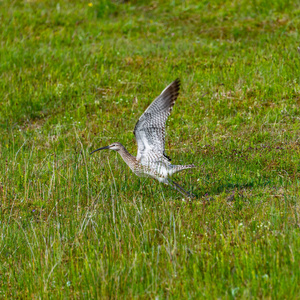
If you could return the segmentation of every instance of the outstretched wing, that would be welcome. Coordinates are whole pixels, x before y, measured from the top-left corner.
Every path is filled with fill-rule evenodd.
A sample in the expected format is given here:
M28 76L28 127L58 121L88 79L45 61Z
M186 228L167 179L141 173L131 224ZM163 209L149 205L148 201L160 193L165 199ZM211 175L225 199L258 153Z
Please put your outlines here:
M171 112L175 102L179 94L180 85L180 81L181 80L177 79L166 87L163 91L150 105L141 116L136 124L134 131L138 146L137 160L148 162L156 160L160 158L171 160L166 156L164 152L165 148L165 127L166 121Z

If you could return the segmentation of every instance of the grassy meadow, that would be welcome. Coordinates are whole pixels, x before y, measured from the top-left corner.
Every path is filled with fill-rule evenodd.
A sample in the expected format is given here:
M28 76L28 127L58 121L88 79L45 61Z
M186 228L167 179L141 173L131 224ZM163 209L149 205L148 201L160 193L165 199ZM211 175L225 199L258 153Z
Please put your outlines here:
M0 5L0 295L1 299L291 299L300 299L300 108L300 55L297 49L300 39L300 1L280 0L142 1L85 1L1 0ZM198 197L190 202L176 191L154 180L136 177L114 151L104 151L89 155L92 150L119 141L135 156L136 146L133 129L140 115L157 95L177 77L182 83L180 94L167 124L166 151L174 164L196 164L199 168L174 175L176 181Z

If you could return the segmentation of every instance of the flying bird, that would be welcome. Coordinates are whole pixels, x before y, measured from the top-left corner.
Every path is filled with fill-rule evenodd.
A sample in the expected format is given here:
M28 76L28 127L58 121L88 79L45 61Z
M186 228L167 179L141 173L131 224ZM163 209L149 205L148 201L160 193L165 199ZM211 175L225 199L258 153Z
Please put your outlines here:
M166 121L171 112L179 93L180 85L180 80L176 79L162 91L162 92L150 105L141 116L135 126L134 131L138 147L137 155L136 157L130 154L122 144L117 142L107 146L94 150L90 154L100 150L108 149L117 151L129 167L137 176L154 178L161 182L171 186L184 195L190 197L194 197L194 195L186 191L177 183L168 178L177 172L196 167L192 164L188 165L175 165L171 164L171 160L165 153L165 129Z

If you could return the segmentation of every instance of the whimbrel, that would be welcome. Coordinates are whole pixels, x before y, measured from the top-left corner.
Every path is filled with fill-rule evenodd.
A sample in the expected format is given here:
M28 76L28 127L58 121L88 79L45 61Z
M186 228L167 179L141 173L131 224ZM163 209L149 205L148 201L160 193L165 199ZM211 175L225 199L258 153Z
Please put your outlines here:
M121 143L114 143L108 146L97 149L90 153L91 154L99 150L108 149L117 151L130 168L136 175L144 177L152 177L163 183L171 186L184 195L190 197L194 195L186 191L177 183L167 178L177 172L196 167L192 164L188 165L175 165L171 164L171 160L165 153L165 127L166 121L171 112L179 93L180 85L180 80L176 79L162 91L162 92L150 105L141 116L136 124L134 131L138 147L137 157L135 157L129 153Z

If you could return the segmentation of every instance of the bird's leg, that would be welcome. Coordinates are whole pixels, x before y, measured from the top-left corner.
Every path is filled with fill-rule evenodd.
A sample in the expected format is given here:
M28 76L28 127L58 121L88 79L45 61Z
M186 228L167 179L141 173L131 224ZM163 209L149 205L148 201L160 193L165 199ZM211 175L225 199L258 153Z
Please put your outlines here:
M190 198L194 198L195 196L195 195L183 189L179 184L174 181L172 181L168 180L169 185L170 185L175 189L182 194L182 195L187 196Z

